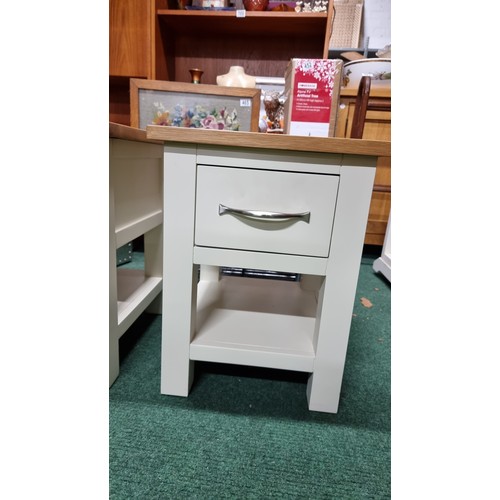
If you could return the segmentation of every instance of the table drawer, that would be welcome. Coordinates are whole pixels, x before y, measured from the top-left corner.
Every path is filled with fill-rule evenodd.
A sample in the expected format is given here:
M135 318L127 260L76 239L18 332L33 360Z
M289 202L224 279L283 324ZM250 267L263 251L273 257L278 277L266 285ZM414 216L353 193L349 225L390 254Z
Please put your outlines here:
M223 248L324 257L328 257L339 179L338 175L331 175L198 165L197 171L195 245Z

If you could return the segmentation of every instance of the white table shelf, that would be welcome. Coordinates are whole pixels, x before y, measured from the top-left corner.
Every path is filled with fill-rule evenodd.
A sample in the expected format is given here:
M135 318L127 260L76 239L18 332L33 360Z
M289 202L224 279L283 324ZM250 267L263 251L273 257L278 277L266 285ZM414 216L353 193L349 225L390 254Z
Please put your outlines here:
M151 213L127 222L115 228L115 236L117 248L135 239L161 225L163 221L163 211L160 209Z
M118 336L121 337L139 316L150 304L162 290L162 277L146 277L144 270L128 269L119 268L117 271L117 310L118 318L117 322L118 330Z
M190 345L190 359L312 372L315 353L313 341L317 304L314 293L301 290L299 283L257 279L253 278L224 277L219 281L201 281L198 286L197 320L196 335Z

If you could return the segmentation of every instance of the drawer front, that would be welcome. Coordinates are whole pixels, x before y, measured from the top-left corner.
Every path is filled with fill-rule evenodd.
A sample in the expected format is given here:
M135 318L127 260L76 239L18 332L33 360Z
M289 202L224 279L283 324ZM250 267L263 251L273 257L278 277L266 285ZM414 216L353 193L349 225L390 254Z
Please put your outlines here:
M195 245L202 246L323 257L328 257L338 188L339 176L333 175L314 174L198 165L197 174L197 183Z

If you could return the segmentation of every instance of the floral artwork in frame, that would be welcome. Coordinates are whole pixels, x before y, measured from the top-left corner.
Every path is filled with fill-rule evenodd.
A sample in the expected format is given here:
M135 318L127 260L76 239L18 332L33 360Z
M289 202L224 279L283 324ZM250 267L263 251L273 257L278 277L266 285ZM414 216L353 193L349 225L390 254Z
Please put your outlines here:
M137 128L144 129L149 125L171 126L187 128L198 128L220 130L258 132L258 125L260 98L260 89L254 89L227 87L212 85L138 79L130 79L131 126Z

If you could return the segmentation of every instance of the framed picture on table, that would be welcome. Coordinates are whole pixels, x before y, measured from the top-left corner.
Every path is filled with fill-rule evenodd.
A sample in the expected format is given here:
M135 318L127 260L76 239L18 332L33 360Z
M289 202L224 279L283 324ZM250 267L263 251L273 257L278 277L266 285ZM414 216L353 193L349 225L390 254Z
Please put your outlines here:
M173 126L191 128L198 128L254 132L258 132L258 126L261 90L257 88L250 89L244 88L225 87L214 85L139 79L130 79L131 126L136 128L145 129L148 125Z

